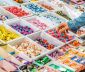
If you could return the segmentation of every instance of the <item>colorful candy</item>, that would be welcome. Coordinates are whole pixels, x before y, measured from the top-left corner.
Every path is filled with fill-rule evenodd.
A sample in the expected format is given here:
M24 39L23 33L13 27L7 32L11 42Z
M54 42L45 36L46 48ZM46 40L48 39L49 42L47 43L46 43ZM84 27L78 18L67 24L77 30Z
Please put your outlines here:
M19 32L24 35L27 35L33 33L35 31L33 29L27 26L23 26L19 24L14 24L10 26Z
M42 47L41 49L38 45L37 45L33 43L29 43L31 42L25 39L23 41L18 43L19 44L16 44L15 48L19 50L20 51L24 52L29 58L33 58L40 55L42 53L43 53Z
M45 66L41 68L38 72L47 72L45 71L50 72L59 72L57 70L53 69L48 66Z
M45 30L48 26L46 24L35 18L34 19L28 20L27 21L31 23L35 26L42 30Z
M40 7L37 5L33 3L32 3L25 5L25 7L31 10L36 13L39 13L46 12L46 10L44 8Z
M82 44L77 40L75 40L70 43L70 44L76 47L80 46Z
M37 71L39 67L38 65L31 63L27 65L23 65L19 67L20 70L24 72L30 72L28 71L33 72L37 72Z
M64 52L68 51L71 47L72 49L73 47L69 45L66 45L60 48L60 50Z
M6 42L14 39L19 37L21 36L7 29L3 26L0 26L0 39Z
M55 22L54 25L61 24L59 23L65 22L65 20L54 15L50 13L46 13L48 14L45 14L42 16L52 21L53 22Z
M61 11L57 11L56 13L65 18L68 20L71 20L71 18L69 17Z
M55 9L51 6L44 3L40 3L41 6L49 10L53 10Z
M29 14L30 13L26 12L20 8L19 8L15 6L11 6L9 7L5 7L5 9L17 16L20 17L26 16L29 15Z
M56 69L62 72L75 72L73 70L65 68L65 67L59 65L53 64L48 65L52 68Z
M47 56L46 56L44 57L43 57L35 61L35 65L36 63L37 65L42 66L46 64L52 60Z
M37 37L36 42L43 46L49 50L50 50L54 48L54 45L53 44L49 44L47 40L46 39L38 38Z
M48 30L47 33L54 37L59 39L60 41L65 42L65 43L70 41L74 39L74 36L71 36L68 32L67 34L63 33L60 33L55 27L54 29Z
M13 0L16 1L18 3L24 3L23 0Z

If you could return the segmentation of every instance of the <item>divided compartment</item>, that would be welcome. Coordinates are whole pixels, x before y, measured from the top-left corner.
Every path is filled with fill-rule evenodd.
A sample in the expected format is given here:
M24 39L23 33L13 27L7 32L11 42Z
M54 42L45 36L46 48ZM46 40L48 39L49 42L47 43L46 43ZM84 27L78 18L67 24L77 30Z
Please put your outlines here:
M10 40L6 40L8 41L0 39L2 42L7 43L17 39L18 38L22 36L21 34L14 30L12 28L5 24L1 24L0 27L6 28L4 29L10 32L9 33L11 32L12 33L16 35L17 35L17 37Z
M63 22L67 22L67 20L65 18L61 17L60 16L55 14L56 13L50 12L46 12L48 13L44 13L39 16L45 20L48 19L46 20L55 26L57 26ZM51 22L52 22L53 23L51 23Z
M11 0L15 5L20 6L22 5L20 4L23 4L27 2L29 2L29 0L22 0L23 2L24 3L19 3L13 0Z
M64 44L67 44L73 41L73 40L75 40L76 37L76 35L72 32L70 31L67 32L67 35L71 36L71 40L70 41L63 42L63 40L59 40L59 38L62 39L59 37L58 39L58 33L57 33L58 31L57 30L55 34L57 34L56 36L54 34L55 29L57 29L57 27L54 27L54 28L49 29L45 31L46 33L52 37L64 43ZM60 33L59 36L60 36ZM48 32L49 32L49 33ZM57 36L57 37L56 36ZM62 37L63 37L63 36ZM65 38L64 39L65 39Z
M31 16L33 17L28 18L30 17L24 18L23 19L25 20L36 27L41 30L46 30L54 27L52 24L52 22L45 19L41 17L35 16ZM43 22L45 26L46 24L46 28L45 29L41 29L40 27L35 25L37 23L36 19L37 20L41 23L43 24ZM36 23L34 24L32 23L34 22ZM31 21L34 20L36 20L35 21Z
M33 33L39 31L39 29L26 21L22 19L17 19L19 18L8 21L4 22L16 31L23 35L25 35L15 29L10 25L14 25L12 26L16 25L19 25L25 27L26 26L32 29L33 31ZM28 35L30 34L25 34ZM31 32L31 34L32 34L32 33Z
M13 56L22 63L24 63L28 61L28 60L23 52L21 52L16 49L8 44L9 45L3 46L2 47L5 51Z
M23 52L25 56L25 58L27 58L28 59L28 61L36 60L36 58L41 57L42 55L46 54L48 51L44 48L40 46L37 43L26 37L23 37L16 40L15 41L9 42L9 44L12 47L18 50L19 52ZM19 46L23 41L29 41L27 42L28 43L27 47L28 47L29 49L25 50L25 51L22 51L22 49L20 50L16 48L17 43ZM30 48L34 50L34 48L32 47L32 45L35 45L36 46L36 50L38 48L40 50L39 55L34 55L35 53L32 52L30 53L28 52L30 50ZM37 52L38 50L34 51ZM28 53L27 53L28 52ZM23 56L24 57L24 56Z
M4 9L0 7L0 15L3 15L8 17L8 19L6 20L12 19L17 17L15 16Z
M67 71L71 72L75 72L76 71L72 68L68 66L61 63L59 63L56 61L57 62L53 61L49 63L46 65L54 69L56 69L60 71L64 71L67 72Z
M53 51L48 53L47 56L53 60L53 61L57 61L58 59L59 58L64 55L64 52L59 50L60 49L57 49Z
M16 5L13 5L9 6L5 6L3 7L6 11L15 16L21 18L28 16L32 16L32 13L24 8L20 7ZM22 10L23 13L23 10L26 14L27 12L27 15L19 16L16 15L12 12L8 11L10 10L6 10L13 7L17 7L17 8Z
M19 65L21 65L21 62L16 59L15 57L8 53L2 48L4 47L0 47L0 52L1 50L0 55L0 56L8 61L10 61L14 63L18 66Z
M30 2L31 3L27 2L29 3L25 3L21 5L22 8L26 10L32 12L30 13L37 14L47 12L47 10L41 6L36 3ZM27 7L25 6L30 4L33 4L38 6L40 9L40 6L43 10L43 12L35 12L34 10L30 9Z
M46 33L44 32L39 32L35 33L31 35L28 36L28 37L36 42L36 39L40 37L41 38L47 40L49 44L53 44L54 46L53 50L54 49L57 48L63 45L63 43L58 40L53 38ZM39 43L39 45L40 45L40 44ZM41 46L42 46L42 45L41 44ZM44 47L44 46L43 45L43 47ZM47 49L47 48L46 47L46 49ZM51 50L52 50L52 49L51 48Z
M44 8L48 10L51 11L52 11L56 8L55 7L52 3L45 1L39 1L38 4ZM46 7L47 7L48 8L46 8Z

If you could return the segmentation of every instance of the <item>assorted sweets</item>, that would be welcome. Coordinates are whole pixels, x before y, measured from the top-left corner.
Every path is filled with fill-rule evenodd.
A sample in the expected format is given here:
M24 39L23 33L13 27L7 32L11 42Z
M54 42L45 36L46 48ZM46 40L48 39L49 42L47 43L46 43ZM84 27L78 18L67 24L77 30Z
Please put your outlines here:
M61 1L51 0L12 0L2 1L0 0L0 10L1 8L0 15L0 72L79 72L83 70L85 70L85 26L82 27L77 30L77 32L67 31L63 33L61 33L58 29L58 27L61 23L66 22L70 20L72 20L69 16L69 15L65 13L67 11L63 11L66 9L62 9L64 5L69 7L70 10L70 7L68 6L71 6L80 12L84 12L84 4L85 2L81 0L76 0L68 3L70 3L70 4L67 4ZM73 4L71 4L71 3L73 2ZM18 23L17 21L18 18ZM75 12L76 14L76 11Z
M9 7L5 7L6 10L12 13L18 17L21 17L26 16L30 14L29 12L24 12L26 11L22 10L23 9L15 6L11 6Z
M0 27L0 39L6 42L20 37L20 35L12 31L11 31L4 26L2 24Z

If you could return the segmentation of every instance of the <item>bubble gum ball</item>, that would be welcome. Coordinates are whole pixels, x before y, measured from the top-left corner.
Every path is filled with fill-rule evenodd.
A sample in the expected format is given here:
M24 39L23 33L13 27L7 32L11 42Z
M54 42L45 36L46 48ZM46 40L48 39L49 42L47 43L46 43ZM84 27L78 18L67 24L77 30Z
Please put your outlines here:
M5 9L17 16L20 17L29 15L30 14L26 12L20 8L19 8L15 6L10 6L12 7L5 7Z
M14 39L19 37L21 36L7 29L3 26L0 26L0 39L6 42Z

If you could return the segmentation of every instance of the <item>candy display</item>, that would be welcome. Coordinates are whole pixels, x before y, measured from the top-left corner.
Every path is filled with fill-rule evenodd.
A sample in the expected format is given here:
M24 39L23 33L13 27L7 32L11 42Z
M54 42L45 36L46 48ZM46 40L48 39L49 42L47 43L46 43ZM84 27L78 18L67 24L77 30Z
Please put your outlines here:
M74 40L74 41L70 43L71 45L76 47L80 46L81 42L80 44L78 40Z
M0 26L0 39L6 42L10 40L12 40L16 38L20 37L20 35L15 33L8 29L3 26Z
M34 18L30 20L26 20L31 23L35 26L42 30L45 30L48 26L44 23Z
M84 19L85 15L85 1L83 0L0 0L0 72L85 72L85 27L85 23Z
M61 51L57 50L49 54L49 56L56 60L61 56L65 54Z
M12 25L10 26L19 32L24 35L26 35L30 34L34 32L33 29L27 26L22 26L19 24L14 24L16 25Z
M35 61L35 64L39 65L37 66L42 66L50 62L51 60L48 56L44 56L46 57L43 57Z
M47 4L46 5L43 1L43 3L39 3L41 6L49 10L53 10L55 9L51 6Z
M58 70L55 70L49 67L49 66L45 66L43 67L38 71L41 72L45 71L52 72L58 72Z
M13 0L16 1L18 3L24 3L23 0Z
M71 20L71 18L70 18L65 14L61 11L57 11L56 14L58 14L63 17L67 19L67 20Z
M62 66L57 65L53 64L49 64L49 66L62 72L64 71L67 72L75 72Z
M60 48L60 50L64 52L68 51L69 49L73 48L75 48L69 45L66 45Z
M61 33L56 29L58 28L53 28L55 29L48 30L47 33L54 37L59 39L60 41L64 42L68 42L73 39L74 39L74 36L71 36L68 32L67 34L63 33Z
M17 6L13 6L11 7L5 7L6 10L12 13L18 17L20 17L24 16L29 15L29 12L26 12L20 8L16 7Z
M55 48L54 47L54 45L53 44L49 44L47 40L41 38L37 38L36 41L38 43L50 50L51 49Z
M31 10L32 11L36 13L40 13L45 12L47 11L43 8L33 3L31 3L24 6L26 7L26 8Z
M66 21L65 19L55 16L55 14L49 13L45 14L44 13L43 17L47 18L47 19L52 21L53 23L54 21L54 25L56 25Z
M44 52L44 49L43 49L34 43L31 43L29 40L25 39L23 40L22 41L22 42L17 43L14 47L18 50L24 52L29 58L33 58L37 56L38 56Z

